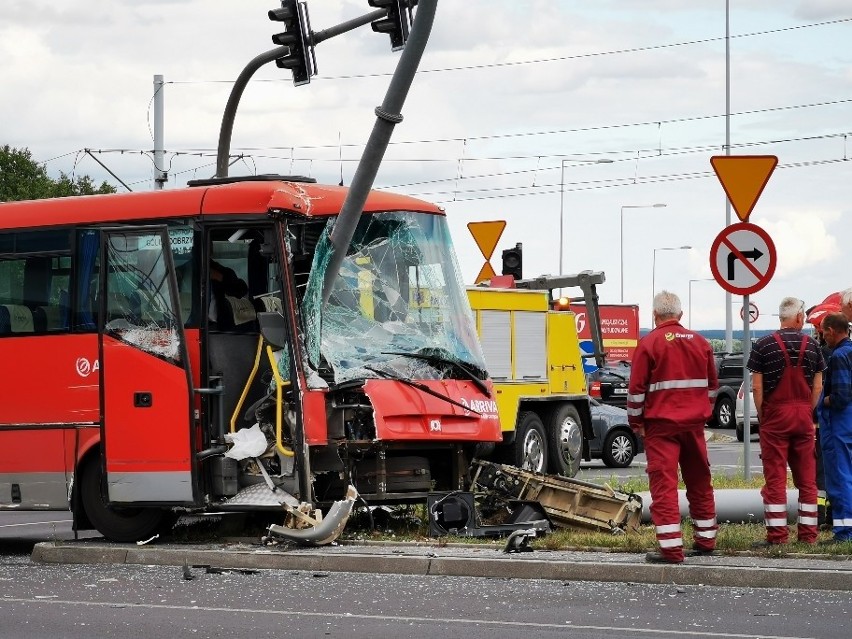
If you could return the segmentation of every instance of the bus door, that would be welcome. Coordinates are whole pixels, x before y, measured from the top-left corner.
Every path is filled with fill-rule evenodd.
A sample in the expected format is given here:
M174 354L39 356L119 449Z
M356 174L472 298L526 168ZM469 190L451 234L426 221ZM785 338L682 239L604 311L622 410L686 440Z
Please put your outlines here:
M102 263L99 292L99 330L101 432L109 502L168 505L194 503L192 384L169 235L165 226L103 230L101 249Z

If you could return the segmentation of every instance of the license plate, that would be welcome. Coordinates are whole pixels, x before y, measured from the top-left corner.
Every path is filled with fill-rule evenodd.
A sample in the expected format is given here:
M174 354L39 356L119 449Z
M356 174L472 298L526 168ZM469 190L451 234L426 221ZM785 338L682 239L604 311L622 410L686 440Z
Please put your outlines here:
M624 395L628 394L628 389L626 388L615 388L613 392L614 392L614 394Z

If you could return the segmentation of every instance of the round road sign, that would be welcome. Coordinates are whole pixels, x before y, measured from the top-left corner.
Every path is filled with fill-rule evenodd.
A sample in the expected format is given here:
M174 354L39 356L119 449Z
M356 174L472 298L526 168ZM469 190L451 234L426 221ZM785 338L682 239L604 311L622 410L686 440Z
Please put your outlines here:
M758 291L765 287L775 272L777 258L774 243L766 231L759 226L749 223L737 223L724 228L715 239L710 251L710 267L716 281L726 290L734 294L747 295Z
M757 306L753 303L749 302L748 312L749 318L749 324L755 323L759 317L759 311ZM744 320L745 318L745 306L743 305L740 309L740 318Z

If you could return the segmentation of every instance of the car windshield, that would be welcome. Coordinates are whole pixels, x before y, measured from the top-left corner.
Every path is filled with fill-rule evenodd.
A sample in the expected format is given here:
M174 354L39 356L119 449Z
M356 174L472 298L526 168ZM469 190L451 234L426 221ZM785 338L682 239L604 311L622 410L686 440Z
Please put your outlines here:
M464 378L458 363L481 378L487 377L484 359L476 334L473 316L455 258L446 219L439 215L402 211L363 215L332 288L328 304L322 305L323 278L331 255L330 235L335 220L329 222L318 243L303 304L303 315L307 328L306 338L311 366L316 370L331 367L335 383L379 376L383 373L414 379Z

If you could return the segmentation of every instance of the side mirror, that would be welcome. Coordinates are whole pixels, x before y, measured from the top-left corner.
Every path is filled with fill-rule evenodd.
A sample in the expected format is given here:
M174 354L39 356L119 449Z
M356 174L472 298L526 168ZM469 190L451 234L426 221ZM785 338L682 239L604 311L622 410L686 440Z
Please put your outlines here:
M287 328L285 320L281 314L273 312L259 312L257 316L261 334L266 341L274 347L279 348L284 348L288 346L289 342Z

